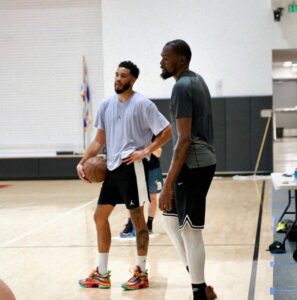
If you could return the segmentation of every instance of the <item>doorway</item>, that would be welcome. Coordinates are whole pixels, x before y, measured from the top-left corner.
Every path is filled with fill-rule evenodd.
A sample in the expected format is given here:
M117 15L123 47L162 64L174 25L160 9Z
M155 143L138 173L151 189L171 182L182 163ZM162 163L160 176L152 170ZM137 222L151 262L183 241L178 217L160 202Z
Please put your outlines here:
M273 109L274 113L273 132L274 137L273 148L274 155L273 160L275 172L292 172L297 166L297 49L276 49L272 51L273 89Z

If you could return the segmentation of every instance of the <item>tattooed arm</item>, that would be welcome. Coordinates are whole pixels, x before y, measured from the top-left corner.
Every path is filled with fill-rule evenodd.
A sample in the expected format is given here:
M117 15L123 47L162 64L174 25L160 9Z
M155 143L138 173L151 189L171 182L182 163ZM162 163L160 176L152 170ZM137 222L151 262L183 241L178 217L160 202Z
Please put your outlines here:
M160 195L159 204L159 208L162 210L167 210L167 211L171 210L172 206L173 187L179 173L186 159L189 147L191 143L191 128L192 118L176 118L177 141L175 146L171 163L166 180L165 181L164 186Z

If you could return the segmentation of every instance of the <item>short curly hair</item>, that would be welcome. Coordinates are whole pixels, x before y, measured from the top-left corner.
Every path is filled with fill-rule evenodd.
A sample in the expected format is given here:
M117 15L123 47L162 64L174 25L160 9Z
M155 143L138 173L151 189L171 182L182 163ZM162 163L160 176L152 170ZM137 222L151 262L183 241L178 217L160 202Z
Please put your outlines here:
M185 56L187 62L190 63L192 54L190 46L183 40L179 39L175 39L177 40L173 40L167 43L166 43L165 47L172 47L173 51L177 54L183 56Z
M124 61L120 63L118 67L122 67L127 69L131 71L129 72L136 78L138 78L140 72L138 67L133 62L129 61Z

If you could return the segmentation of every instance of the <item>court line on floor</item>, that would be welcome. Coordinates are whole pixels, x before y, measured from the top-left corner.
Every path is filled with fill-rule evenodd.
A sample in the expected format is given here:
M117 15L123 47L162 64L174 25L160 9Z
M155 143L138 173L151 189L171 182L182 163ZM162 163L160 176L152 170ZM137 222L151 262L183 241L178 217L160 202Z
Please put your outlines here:
M274 295L279 292L280 293L288 292L289 293L297 293L297 289L295 288L270 288L270 295Z
M283 266L292 266L296 267L296 263L295 261L293 262L287 261L279 262L271 261L269 265L272 267Z
M6 247L7 246L22 239L31 235L37 232L50 225L55 223L69 215L73 213L74 212L86 207L91 204L95 201L97 201L97 197L96 199L92 199L92 200L84 204L74 208L47 222L17 237L2 244L0 244L0 248Z
M261 230L263 211L263 207L265 191L265 179L262 183L262 188L260 201L257 226L255 241L255 244L253 258L251 274L249 287L248 296L248 300L254 300L255 298L255 292L256 282L257 272L258 262L259 252L260 240Z

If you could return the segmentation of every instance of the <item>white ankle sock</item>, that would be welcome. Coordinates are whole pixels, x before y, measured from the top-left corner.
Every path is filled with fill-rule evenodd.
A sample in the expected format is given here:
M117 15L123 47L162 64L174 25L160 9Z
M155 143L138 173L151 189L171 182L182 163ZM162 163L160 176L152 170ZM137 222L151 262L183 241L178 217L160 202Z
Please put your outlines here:
M109 253L99 253L98 256L99 260L98 267L99 272L101 275L105 275L107 273L107 269L108 257Z
M179 229L179 224L178 217L172 216L162 215L162 220L163 226L167 233L172 243L181 257L182 261L186 268L187 264L188 266L187 259L184 244L184 242L182 238L181 233Z

